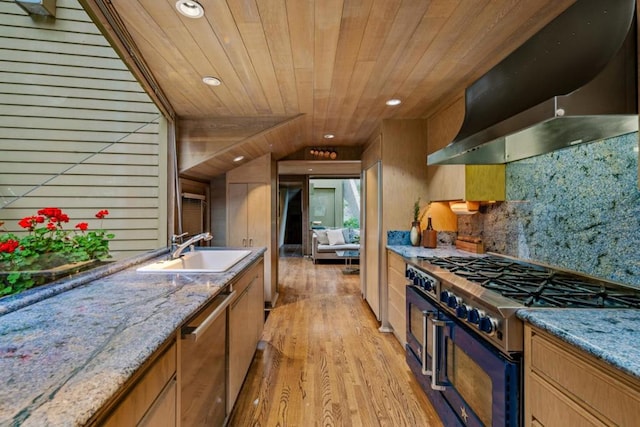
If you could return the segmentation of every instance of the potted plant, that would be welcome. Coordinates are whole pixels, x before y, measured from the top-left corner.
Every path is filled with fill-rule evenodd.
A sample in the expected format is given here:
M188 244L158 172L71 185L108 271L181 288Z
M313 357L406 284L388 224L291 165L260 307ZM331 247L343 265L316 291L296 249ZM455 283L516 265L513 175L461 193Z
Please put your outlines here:
M85 222L76 223L74 230L66 230L63 225L69 222L69 217L60 208L45 208L38 211L36 215L24 217L18 222L19 226L28 231L28 234L20 237L12 233L0 234L0 297L18 293L30 288L78 271L97 261L103 261L111 257L109 250L109 240L115 236L102 229L89 230L89 224ZM101 220L110 212L101 209L95 216Z

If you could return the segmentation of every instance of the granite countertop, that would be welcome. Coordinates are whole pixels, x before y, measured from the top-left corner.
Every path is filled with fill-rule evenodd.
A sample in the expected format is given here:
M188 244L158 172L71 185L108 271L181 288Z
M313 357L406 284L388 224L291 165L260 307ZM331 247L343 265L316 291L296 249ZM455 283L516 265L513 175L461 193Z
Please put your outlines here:
M387 248L407 259L418 259L418 257L446 257L450 256L467 257L479 257L486 256L486 254L478 254L460 250L451 245L440 245L434 249L417 246L405 245L397 245L391 244L386 246Z
M486 254L478 254L460 250L451 245L438 245L438 247L433 249L421 247L416 247L409 245L398 245L392 244L386 247L404 258L406 262L422 269L425 271L442 274L452 274L427 262L422 258L429 257L447 257L451 256L464 257L479 257L486 256Z
M640 379L640 347L637 343L638 331L640 331L640 310L628 309L522 309L517 312L518 317L547 332L579 348L617 368L635 377Z
M0 305L0 360L0 425L47 426L69 426L85 424L153 353L195 312L221 291L223 287L264 254L264 248L255 251L226 272L202 274L143 274L135 271L140 261L166 257L166 252L158 258L138 257L116 263L103 270L104 277L96 277L96 272L89 272L90 282L51 295L51 287L43 289L46 297L34 296L37 292L30 292L25 298L35 301L27 305L20 305L19 298L11 298L8 305ZM62 287L70 285L61 282L54 286ZM77 281L82 278L76 277L70 281Z

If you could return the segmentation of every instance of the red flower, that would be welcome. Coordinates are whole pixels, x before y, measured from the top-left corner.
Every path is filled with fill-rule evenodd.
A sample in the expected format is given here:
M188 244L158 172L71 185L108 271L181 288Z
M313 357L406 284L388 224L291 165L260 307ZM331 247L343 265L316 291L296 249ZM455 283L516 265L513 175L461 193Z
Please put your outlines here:
M37 221L38 217L34 216L30 216L32 217L25 217L21 219L18 223L22 228L33 230Z
M74 227L82 231L86 231L88 228L88 223L84 222L80 223L79 223Z
M45 217L40 215L38 216L32 218L34 218L36 223L44 223L45 219Z
M63 222L69 222L69 218L67 214L63 213L61 209L57 208L45 208L38 211L38 215L42 215L45 217L49 218L51 222L54 222L59 224ZM41 221L37 222L44 222L44 217Z
M53 222L49 222L46 227L47 227L48 230L55 231L57 228L56 224Z
M95 216L96 218L103 219L105 216L109 214L109 211L107 210L100 210Z
M62 213L61 209L57 208L45 208L38 211L38 215L43 215L49 218L55 218L62 214Z
M3 243L0 243L0 253L4 252L5 253L13 253L18 246L19 246L19 242L16 240L10 239Z
M19 226L23 228L29 228L33 225L32 224L31 218L27 217L25 217L18 222Z

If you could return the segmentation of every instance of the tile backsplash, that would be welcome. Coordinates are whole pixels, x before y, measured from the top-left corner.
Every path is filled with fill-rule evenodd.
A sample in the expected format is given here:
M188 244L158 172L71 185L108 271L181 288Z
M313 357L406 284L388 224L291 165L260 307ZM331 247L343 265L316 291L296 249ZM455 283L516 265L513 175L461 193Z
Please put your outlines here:
M640 192L638 188L638 133L632 133L615 138L579 145L536 157L507 164L507 201L488 207L478 214L458 219L459 234L482 235L488 251L544 263L628 284L640 286Z

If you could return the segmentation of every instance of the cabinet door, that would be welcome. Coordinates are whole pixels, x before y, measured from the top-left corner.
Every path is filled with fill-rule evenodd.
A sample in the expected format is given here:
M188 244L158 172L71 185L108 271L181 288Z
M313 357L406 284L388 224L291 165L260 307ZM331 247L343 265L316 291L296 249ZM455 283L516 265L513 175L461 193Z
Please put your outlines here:
M268 201L267 187L263 184L256 184L252 183L247 185L247 192L248 207L247 216L247 232L248 242L247 246L251 247L268 246L269 236L270 207Z
M264 272L261 268L249 292L250 303L251 307L251 315L253 320L254 330L254 349L261 337L264 323L264 282L263 280Z
M242 183L240 184L229 184L227 189L228 193L227 206L228 213L227 218L227 245L234 247L243 247L248 246L247 221L248 210L247 184Z
M388 269L387 276L389 292L388 293L388 320L393 329L395 335L403 347L406 341L406 291L407 281L404 274L406 265L403 259L397 254L387 250L387 259Z
M249 320L251 307L249 297L249 292L250 288L248 287L230 307L229 314L229 360L228 373L229 371L228 387L227 412L230 412L238 395L244 380L246 372L246 367L250 361L247 364L247 358L252 339L255 333L255 329ZM251 357L253 356L253 352L251 352Z

